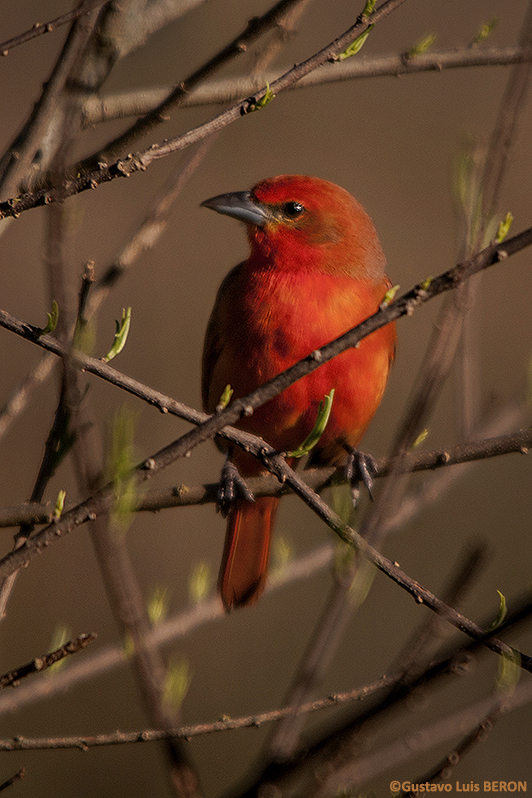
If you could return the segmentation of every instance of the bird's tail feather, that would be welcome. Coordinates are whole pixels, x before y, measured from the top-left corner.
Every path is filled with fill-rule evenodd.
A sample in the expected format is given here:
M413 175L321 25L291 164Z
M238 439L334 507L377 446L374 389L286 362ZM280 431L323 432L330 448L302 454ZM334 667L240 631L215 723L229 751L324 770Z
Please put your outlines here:
M230 510L228 518L227 530L219 578L219 591L226 610L256 603L265 586L267 574L271 536L279 500L272 497L261 497L252 502L242 499L236 499Z

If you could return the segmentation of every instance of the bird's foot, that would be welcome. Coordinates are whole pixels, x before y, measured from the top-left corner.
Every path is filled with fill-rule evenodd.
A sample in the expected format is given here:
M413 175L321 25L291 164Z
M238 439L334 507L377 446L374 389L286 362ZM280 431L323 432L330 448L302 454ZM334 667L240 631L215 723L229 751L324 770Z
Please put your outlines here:
M375 459L369 454L360 451L352 447L346 445L345 448L348 453L348 457L346 465L346 477L351 487L351 491L353 506L356 507L360 494L360 483L362 483L366 489L371 500L373 500L372 492L373 486L373 477L377 471L377 464Z
M225 518L228 514L232 503L238 495L251 502L255 500L253 494L249 489L245 481L240 474L235 464L227 457L222 468L218 490L216 510Z

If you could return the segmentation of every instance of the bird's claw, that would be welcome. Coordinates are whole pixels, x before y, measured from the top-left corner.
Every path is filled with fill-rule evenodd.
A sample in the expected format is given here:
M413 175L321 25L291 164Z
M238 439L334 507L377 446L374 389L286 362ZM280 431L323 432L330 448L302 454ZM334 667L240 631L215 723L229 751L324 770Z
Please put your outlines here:
M236 466L230 459L227 458L222 468L220 480L218 488L216 509L225 518L228 514L232 503L239 494L248 501L253 502L254 498L253 494L249 489L245 481L240 474Z
M375 459L369 454L360 451L351 447L345 447L348 453L348 457L346 465L346 477L351 487L353 505L356 506L360 495L360 483L362 483L366 489L371 500L373 500L372 490L373 488L373 477L377 471L377 464Z

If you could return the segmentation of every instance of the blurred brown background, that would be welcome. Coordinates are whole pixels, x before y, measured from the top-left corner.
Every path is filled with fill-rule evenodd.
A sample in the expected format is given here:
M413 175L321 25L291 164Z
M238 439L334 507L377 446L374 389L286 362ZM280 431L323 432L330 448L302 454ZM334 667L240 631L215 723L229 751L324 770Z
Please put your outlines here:
M458 236L451 194L453 164L467 135L489 139L509 70L503 67L484 67L326 85L280 95L267 107L224 130L175 204L167 231L115 288L98 316L97 356L106 353L122 308L132 306L132 330L115 368L190 405L199 407L200 362L204 331L218 285L228 269L247 254L242 228L199 207L201 200L226 191L247 189L261 178L285 172L315 174L343 185L365 205L375 222L388 259L390 276L403 290L450 267L457 257ZM529 458L511 455L477 464L442 499L387 542L384 553L437 595L467 541L488 541L490 558L462 611L479 622L498 610L498 589L510 599L531 585L531 495ZM188 724L278 708L330 587L330 572L325 571L266 596L256 608L200 625L167 649L188 662L193 678L182 710ZM116 641L116 632L85 527L35 560L20 577L0 629L0 673L47 651L58 622L74 634L95 630L99 637L90 652ZM2 754L0 782L25 765L26 778L11 790L22 796L168 795L160 754L154 744L94 750ZM480 296L481 396L484 407L522 395L531 354L531 253L527 250L485 273ZM269 6L261 0L212 0L162 30L117 66L103 92L176 84ZM137 517L128 532L128 546L146 596L159 584L169 589L171 615L187 609L187 582L193 565L205 560L217 574L225 524L210 505ZM133 679L125 665L53 698L36 702L0 716L0 737L85 734L145 727ZM358 58L401 53L426 34L436 33L435 49L462 48L472 40L482 23L500 19L489 44L514 45L528 4L523 0L478 0L431 3L410 0L375 29ZM347 690L380 677L426 612L381 575L377 577L367 600L350 624L319 695ZM155 163L148 171L70 200L72 284L90 259L100 275L142 217L161 182L182 154ZM43 210L34 210L12 223L2 238L1 307L32 324L44 324L48 303L43 268ZM56 404L57 383L49 379L2 441L0 503L15 506L29 497ZM1 151L24 123L58 54L66 27L16 49L0 62ZM383 403L363 446L378 457L387 453L437 315L438 300L399 322L399 356ZM464 782L528 779L532 790L529 707L502 718L483 745L477 746L452 777ZM188 744L208 795L219 795L248 770L267 731L263 728L197 738ZM314 1L274 68L288 66L311 55L350 26L361 9L350 0ZM91 377L90 394L103 422L123 403L138 413L136 448L140 460L186 431L188 426ZM493 689L497 667L494 656L484 656L475 672L409 708L407 720L385 732L391 739ZM532 105L527 105L502 192L499 214L514 213L513 233L530 225ZM277 530L299 556L332 535L298 500L286 498ZM1 330L0 404L41 357L36 347ZM0 39L5 39L68 10L69 2L24 0L0 8ZM159 486L216 480L223 460L210 443L156 478ZM449 379L430 424L429 449L455 441L454 379ZM133 149L175 136L214 116L218 107L180 110ZM453 747L449 742L419 759L402 765L370 785L374 795L387 795L390 778L414 780ZM79 154L88 153L127 123L115 123L83 133ZM50 485L48 499L65 487L70 500L77 496L68 461ZM529 654L532 636L523 632L511 640ZM234 63L222 76L242 74L250 65L245 60ZM3 553L11 549L11 530L3 530Z

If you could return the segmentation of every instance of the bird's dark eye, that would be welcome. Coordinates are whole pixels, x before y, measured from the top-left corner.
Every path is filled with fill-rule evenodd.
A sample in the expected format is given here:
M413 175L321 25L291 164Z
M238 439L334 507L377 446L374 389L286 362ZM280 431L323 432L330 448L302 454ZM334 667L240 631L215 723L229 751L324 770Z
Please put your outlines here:
M285 216L291 219L296 219L302 215L304 211L304 206L300 203L295 201L291 201L286 203L283 207L283 212Z

